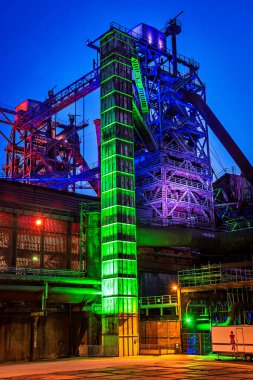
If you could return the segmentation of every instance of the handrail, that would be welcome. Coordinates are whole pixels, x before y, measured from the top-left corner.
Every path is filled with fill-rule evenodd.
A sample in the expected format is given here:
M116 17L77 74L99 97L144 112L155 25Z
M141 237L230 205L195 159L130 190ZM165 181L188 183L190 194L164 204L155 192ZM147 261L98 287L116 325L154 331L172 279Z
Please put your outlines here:
M7 180L10 181L20 182L39 181L43 181L48 179L49 178L55 181L68 180L72 178L73 177L67 176L69 177L63 177L64 173L65 175L66 173L62 171L51 171L53 172L48 172L44 175L39 175L31 177L17 177L19 178L6 177L5 173L1 172L0 173L0 179L2 178ZM87 172L99 170L99 165L98 161L96 161L87 165L90 167L74 177L78 177L81 180L79 177L83 174L84 176L85 172Z
M164 159L163 157L163 164L179 168L192 174L197 173L209 174L207 169L203 167L199 167L192 165L190 166L193 168L187 168L185 163L174 160L170 158L165 157ZM152 162L148 161L149 160L142 162L139 163L137 159L138 171L143 170L148 168L150 170L155 167L158 166L156 162L153 159Z
M152 47L156 47L156 45L151 43L150 42L149 40L145 38L141 35L135 32L131 29L129 29L117 23L113 22L110 24L111 28L121 31L126 34L127 34L135 39L139 41L141 40L146 42L146 43ZM177 53L177 58L182 62L180 63L184 63L188 66L189 65L193 67L198 70L200 65L199 64L199 63L192 58L187 57L179 53ZM164 51L170 55L172 56L172 50L168 48L163 48L158 50Z
M49 269L41 269L29 267L30 268L22 267L1 267L0 270L0 276L4 274L16 275L29 276L35 276L66 277L76 277L80 278L81 277L85 277L85 272L83 271L78 271L67 269L63 270Z
M179 271L178 274L178 281L182 288L185 287L194 287L206 285L210 285L239 282L248 281L253 281L253 270L244 268L223 268L217 264L217 267L194 268L194 269Z
M52 95L52 97L47 99L34 108L29 111L22 113L21 120L17 122L17 127L20 126L23 130L29 126L36 125L56 113L78 100L91 92L95 90L100 86L99 71L99 67L98 67L83 76L57 93Z
M185 185L188 187L200 190L208 190L208 186L199 182L192 180L188 180L184 178L180 178L170 177L166 182L173 184ZM157 179L151 178L147 178L142 181L142 187L151 185L156 183L160 181L159 175L158 177L157 175Z
M176 294L172 295L165 295L157 296L141 297L140 300L140 306L146 306L146 307L150 306L159 305L160 306L166 304L175 304L176 307L178 301L177 296Z

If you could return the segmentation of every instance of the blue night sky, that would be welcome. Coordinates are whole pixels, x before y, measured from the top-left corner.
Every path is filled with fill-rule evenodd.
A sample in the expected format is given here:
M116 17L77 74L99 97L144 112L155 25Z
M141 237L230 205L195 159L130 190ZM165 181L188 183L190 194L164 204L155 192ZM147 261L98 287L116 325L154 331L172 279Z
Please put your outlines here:
M169 18L174 17L179 11L184 10L180 18L183 24L183 30L178 39L178 51L186 56L193 57L200 62L200 79L207 84L207 102L250 161L253 164L251 95L253 86L253 58L252 37L253 3L249 0L236 1L232 0L184 0L128 1L40 0L7 0L0 0L0 44L1 48L0 73L0 103L14 106L29 98L43 101L47 96L47 91L57 85L55 91L57 92L92 69L92 62L96 52L85 45L87 39L93 40L109 28L109 24L113 21L130 28L142 22L149 24L161 29ZM91 163L97 160L95 145L95 131L92 121L99 116L98 91L84 99L85 117L91 121L85 133L85 152L86 160ZM210 132L211 148L218 155L220 163L212 156L212 164L217 174L224 168L230 168L235 165L233 161ZM0 137L0 166L4 165L5 157L4 148L5 140ZM74 111L73 107L58 116L62 119L67 119L67 114ZM1 123L0 128L9 136L10 129ZM83 103L78 104L78 113L82 113Z

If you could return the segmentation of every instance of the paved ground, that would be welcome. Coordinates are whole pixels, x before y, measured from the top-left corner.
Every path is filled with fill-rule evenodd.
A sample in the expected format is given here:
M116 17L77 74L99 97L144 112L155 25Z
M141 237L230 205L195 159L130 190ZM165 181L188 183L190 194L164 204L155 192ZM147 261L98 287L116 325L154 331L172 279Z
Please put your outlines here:
M149 357L145 356L122 358L98 358L94 359L80 358L61 360L46 362L16 364L0 365L0 379L31 380L66 380L89 379L111 380L112 379L123 380L148 379L171 379L175 380L200 379L226 380L239 379L253 379L253 362L249 363L239 360L235 361L230 359L219 361L215 360L214 357L177 355L168 355L159 357L151 356Z

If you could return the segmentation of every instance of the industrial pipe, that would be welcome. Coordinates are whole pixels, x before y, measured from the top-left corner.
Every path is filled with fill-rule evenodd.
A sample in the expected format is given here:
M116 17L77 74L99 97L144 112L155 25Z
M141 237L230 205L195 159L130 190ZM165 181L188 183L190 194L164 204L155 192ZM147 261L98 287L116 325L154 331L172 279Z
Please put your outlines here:
M188 227L190 228L182 227L165 227L143 226L137 226L137 246L162 247L187 247L199 249L206 251L210 251L214 250L218 253L223 253L227 251L233 251L253 248L253 228L244 229L240 230L227 232L196 228Z

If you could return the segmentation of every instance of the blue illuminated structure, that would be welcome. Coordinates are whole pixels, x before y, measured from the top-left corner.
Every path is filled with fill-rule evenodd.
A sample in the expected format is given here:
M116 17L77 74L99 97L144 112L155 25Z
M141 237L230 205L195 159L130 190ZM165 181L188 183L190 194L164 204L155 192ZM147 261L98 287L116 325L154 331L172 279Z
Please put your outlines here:
M142 81L150 113L143 112L143 95L140 96L139 83L135 79L134 90L135 108L139 111L134 113L134 123L137 127L135 160L136 166L136 180L137 214L139 218L154 224L164 225L177 224L203 224L212 226L214 222L212 186L212 172L210 162L207 127L196 108L184 99L184 92L195 92L205 99L205 88L198 76L198 63L176 53L175 35L179 33L181 29L174 18L164 29L164 33L142 23L128 33L137 38L136 48L142 75ZM166 37L172 34L172 51L166 48ZM188 70L183 75L179 70L181 67ZM143 128L138 128L141 119Z
M142 23L129 30L115 23L111 23L110 30L129 37L132 53L130 66L132 83L132 113L135 136L136 193L137 213L138 218L159 225L183 224L212 226L214 222L212 183L212 173L209 153L207 124L221 141L249 181L253 184L253 169L251 165L205 102L205 87L198 75L199 63L178 53L176 36L181 32L181 26L176 17L168 21L162 31ZM100 87L100 62L96 62L93 70L57 93L49 92L47 101L41 102L27 100L13 110L0 108L0 114L4 115L5 123L12 125L12 130L6 150L5 176L9 179L52 187L58 189L76 191L78 182L85 182L82 188L91 187L99 196L99 165L90 168L80 153L80 141L77 133L86 126L86 122L76 125L75 118L67 125L53 123L52 116ZM87 45L100 52L99 40L101 36L93 41L88 41ZM15 115L14 124L9 120L5 113ZM171 49L167 48L169 38L171 38ZM123 51L118 51L119 55L124 56Z
M137 216L139 220L158 225L184 224L214 226L214 213L212 187L212 172L209 153L207 126L198 109L187 97L189 93L198 94L201 99L205 101L205 87L198 75L199 64L195 61L177 53L176 42L176 35L180 33L181 27L176 17L167 23L164 29L160 31L153 27L143 24L129 30L115 23L111 24L111 29L121 34L130 35L132 47L135 54L132 58L133 100L133 122L135 129L135 159ZM167 49L167 40L170 35L172 39L172 49ZM88 43L92 48L96 47L97 40Z

